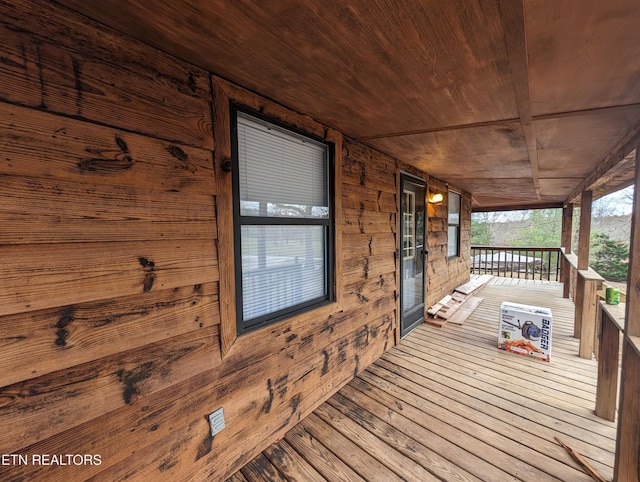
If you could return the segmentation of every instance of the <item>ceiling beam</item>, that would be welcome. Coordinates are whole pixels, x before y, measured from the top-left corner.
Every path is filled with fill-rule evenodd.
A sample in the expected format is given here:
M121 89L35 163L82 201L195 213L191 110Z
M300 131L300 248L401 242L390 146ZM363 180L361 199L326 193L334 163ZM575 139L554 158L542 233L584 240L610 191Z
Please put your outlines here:
M566 199L565 203L579 203L582 191L590 190L596 184L599 179L603 177L620 162L624 160L630 152L634 150L640 138L640 122L638 122L634 128L629 131L590 173L580 184L578 184Z
M449 126L445 126L408 131L382 134L360 137L356 138L357 141L365 141L384 138L388 138L424 134L435 133L454 130L460 130L491 126L498 126L510 123L514 123L519 121L518 117L517 118L505 119L465 124Z
M473 123L427 128L408 131L394 132L378 134L354 138L354 140L361 142L371 140L406 136L435 133L456 130L461 130L485 127L498 126L513 123L520 122L520 118L509 118L497 120L484 121ZM606 112L618 109L640 107L640 103L635 103L631 104L624 104L561 112L550 113L531 116L533 121L538 121L595 114L602 112Z
M533 181L538 198L541 199L539 180L538 154L532 115L529 84L528 61L526 39L523 1L505 0L499 0L500 11L505 34L506 45L512 77L512 81L521 124L529 154Z
M483 207L472 206L472 212L501 212L508 211L525 210L542 209L546 209L563 208L563 202L547 202L545 203L521 204L504 205L496 206L481 206Z
M602 112L605 113L619 109L631 109L640 107L640 103L632 103L630 104L622 104L599 107L562 112L555 112L537 115L532 116L534 121L543 120L548 120L569 117L575 117L585 115L597 114Z

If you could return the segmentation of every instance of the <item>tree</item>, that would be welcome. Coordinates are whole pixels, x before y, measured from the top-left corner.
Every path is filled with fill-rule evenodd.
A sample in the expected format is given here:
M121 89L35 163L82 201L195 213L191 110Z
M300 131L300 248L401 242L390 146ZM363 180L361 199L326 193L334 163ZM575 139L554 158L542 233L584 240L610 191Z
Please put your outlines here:
M530 226L519 228L517 238L510 240L510 246L547 247L559 247L560 243L562 220L562 211L559 209L540 209L531 211L530 220Z
M591 267L602 276L609 281L627 281L628 272L629 246L622 242L612 241L607 234L600 233L595 235L592 243L593 248Z
M479 222L472 218L471 227L471 244L475 246L487 246L491 244L491 239L490 224L486 222Z
M621 196L621 203L630 206L628 207L632 207L634 203L634 187L633 185L628 187L621 191L620 190Z

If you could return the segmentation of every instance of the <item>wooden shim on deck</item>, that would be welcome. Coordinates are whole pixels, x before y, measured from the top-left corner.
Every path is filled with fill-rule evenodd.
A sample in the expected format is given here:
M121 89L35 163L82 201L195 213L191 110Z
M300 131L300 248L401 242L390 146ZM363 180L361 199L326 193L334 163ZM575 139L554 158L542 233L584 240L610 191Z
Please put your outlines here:
M452 300L451 302L441 308L436 314L437 317L442 318L447 320L461 307L463 303Z
M455 292L451 295L453 299L460 302L464 302L467 299L468 295L465 295L456 291L453 291Z
M462 325L471 314L477 308L484 298L472 296L470 296L452 316L448 318L448 322L455 324Z
M428 316L426 319L426 323L440 328L446 324L447 320L439 318Z
M492 275L482 275L456 288L455 291L467 295L471 294L483 286L491 279Z
M449 320L456 316L457 324L462 324L466 319L480 303L483 299L474 297L472 293L476 292L489 281L493 277L490 275L481 275L466 283L456 288L451 295L447 295L434 305L427 310L427 313L434 318L427 318L426 322L435 326L441 327ZM462 306L466 304L470 300L472 300L472 305L470 305L462 312L457 316L456 315Z
M430 308L428 309L428 313L435 316L436 314L452 300L452 296L448 295L443 298L437 303Z

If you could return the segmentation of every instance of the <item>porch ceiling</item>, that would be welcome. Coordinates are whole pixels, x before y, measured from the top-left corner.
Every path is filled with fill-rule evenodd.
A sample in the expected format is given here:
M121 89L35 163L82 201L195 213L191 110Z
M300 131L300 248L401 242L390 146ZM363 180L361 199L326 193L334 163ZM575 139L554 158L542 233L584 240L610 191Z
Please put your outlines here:
M272 2L209 0L101 0L57 0L75 10L316 119L360 141L472 193L475 209L552 205L564 201L640 121L640 3L636 0L523 0L453 0L389 1L281 0ZM625 170L616 173L615 182L626 183Z

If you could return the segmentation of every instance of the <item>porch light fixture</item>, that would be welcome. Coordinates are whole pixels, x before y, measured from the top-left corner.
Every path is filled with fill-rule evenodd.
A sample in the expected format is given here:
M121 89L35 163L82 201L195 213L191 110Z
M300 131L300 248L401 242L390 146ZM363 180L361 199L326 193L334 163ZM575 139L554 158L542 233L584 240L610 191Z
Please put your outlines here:
M435 204L440 203L443 201L444 197L442 193L430 193L429 198L429 203L431 203Z

